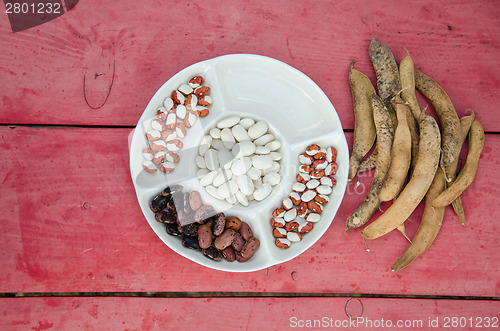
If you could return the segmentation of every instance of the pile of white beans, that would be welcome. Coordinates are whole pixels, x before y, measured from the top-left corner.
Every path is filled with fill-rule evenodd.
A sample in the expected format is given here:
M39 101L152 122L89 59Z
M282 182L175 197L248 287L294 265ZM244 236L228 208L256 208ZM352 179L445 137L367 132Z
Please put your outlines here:
M280 163L282 156L280 152L281 143L269 130L267 123L261 120L257 121L248 117L242 118L236 115L232 115L220 120L216 124L203 139L199 148L199 154L196 158L196 163L198 168L197 175L201 184L210 195L219 200L224 200L233 206L238 203L247 207L250 201L262 201L270 195L274 187L281 182Z

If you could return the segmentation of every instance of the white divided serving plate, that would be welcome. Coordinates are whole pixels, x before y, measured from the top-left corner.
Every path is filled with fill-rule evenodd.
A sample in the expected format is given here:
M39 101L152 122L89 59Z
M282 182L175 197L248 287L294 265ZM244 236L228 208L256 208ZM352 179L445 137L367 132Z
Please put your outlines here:
M233 54L218 57L191 65L170 78L156 93L148 104L135 129L130 147L130 159L131 175L141 209L150 226L162 241L177 253L201 265L218 270L237 272L247 272L259 270L293 259L311 247L328 229L342 201L347 183L349 151L341 123L333 106L321 89L306 75L285 63L268 57L248 54ZM267 121L271 131L282 141L281 183L277 185L270 196L261 202L251 202L247 208L240 205L232 207L209 196L200 185L196 176L197 167L195 161L199 145L204 135L221 119L233 114ZM236 216L250 225L254 234L260 241L260 248L250 260L243 263L211 260L199 252L182 246L180 238L168 235L165 230L165 225L157 222L149 208L149 202L167 186L175 184L183 185L185 191L199 190L205 204L210 204L219 212L223 212L228 216ZM315 224L311 232L304 235L301 242L295 243L288 249L282 249L275 246L269 221L273 210L281 205L281 201L289 195L299 167L298 155L304 152L306 147L314 143L324 147L334 146L338 150L337 163L339 167L335 176L337 183L322 214L322 220ZM206 85L211 88L210 95L213 101L209 115L198 120L183 140L184 146L180 153L180 161L173 173L165 174L158 172L150 175L142 169L142 150L147 147L145 132L149 130L151 120L156 116L156 110L173 91L192 77L202 75Z

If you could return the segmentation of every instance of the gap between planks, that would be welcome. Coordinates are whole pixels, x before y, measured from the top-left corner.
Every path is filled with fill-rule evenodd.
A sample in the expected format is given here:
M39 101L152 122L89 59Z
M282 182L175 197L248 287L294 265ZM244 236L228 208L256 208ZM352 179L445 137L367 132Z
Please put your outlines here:
M0 127L8 127L12 128L19 127L28 127L35 128L39 127L44 128L77 128L75 129L82 128L95 128L99 129L104 128L127 129L135 129L135 126L117 125L86 125L64 124L34 124L24 123L20 124L10 123L0 123Z
M24 123L20 124L10 123L0 123L0 127L12 127L10 128L19 127L34 127L32 128L40 127L44 127L51 128L49 127L58 128L106 128L127 129L135 129L135 126L119 125L86 125L64 124L34 124ZM485 134L500 134L500 131L485 131ZM352 129L342 129L346 133L352 133L355 131Z
M299 293L277 292L18 292L16 293L0 293L0 298L27 297L140 297L163 298L250 298L269 297L304 298L327 297L342 297L349 298L354 297L358 298L405 299L422 299L445 300L461 300L494 301L500 301L500 297L464 296L430 295L407 295L385 294L369 294L347 293Z

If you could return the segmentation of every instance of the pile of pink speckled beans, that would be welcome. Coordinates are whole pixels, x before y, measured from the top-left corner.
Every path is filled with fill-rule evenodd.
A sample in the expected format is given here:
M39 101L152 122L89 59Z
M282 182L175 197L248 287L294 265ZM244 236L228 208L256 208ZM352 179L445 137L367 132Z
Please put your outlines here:
M212 100L209 94L210 90L209 86L204 85L204 78L201 76L194 76L185 84L180 85L177 90L172 91L171 95L164 100L163 105L157 108L157 117L151 121L151 128L146 132L146 136L149 146L143 150L143 169L149 173L154 173L158 170L164 173L169 173L173 171L180 158L177 153L183 146L182 139L187 135L187 129L192 127L196 122L198 117L203 117L208 115L209 111L208 107L212 104Z
M334 176L338 168L336 161L337 151L334 147L329 147L325 149L316 144L307 147L304 153L299 155L299 171L296 177L297 182L293 184L292 191L289 196L282 201L281 205L272 212L272 218L269 220L272 227L272 233L275 240L275 245L280 248L288 248L294 243L301 241L303 235L313 230L314 224L321 220L321 214L325 205L329 202L329 196L337 182Z

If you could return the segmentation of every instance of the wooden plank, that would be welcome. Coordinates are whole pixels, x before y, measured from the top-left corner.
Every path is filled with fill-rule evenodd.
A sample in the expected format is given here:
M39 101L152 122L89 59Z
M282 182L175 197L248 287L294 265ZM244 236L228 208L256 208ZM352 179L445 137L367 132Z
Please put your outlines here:
M263 8L261 1L251 0L242 5L229 1L179 2L175 4L163 2L137 7L133 1L114 3L102 8L97 0L89 0L78 4L73 10L52 21L32 29L12 34L6 14L0 22L0 48L6 50L0 55L1 123L112 125L135 125L152 95L167 79L188 65L221 55L235 53L255 53L276 58L295 67L310 76L326 93L338 111L345 129L353 129L353 114L347 74L351 60L358 59L356 66L374 81L374 74L367 53L369 42L373 34L392 49L397 60L401 60L405 54L401 46L408 47L417 67L438 81L450 95L460 116L470 107L482 114L486 131L500 131L500 119L497 115L500 59L497 55L500 42L499 7L495 1L442 1L438 4L429 0L414 1L408 3L352 1L348 2L314 1L292 3L284 0L273 1ZM157 13L168 13L168 20ZM421 100L423 108L427 103Z
M129 174L127 139L132 130L122 129L0 127L0 180L2 187L0 226L0 292L195 291L360 293L481 296L500 296L500 262L498 234L500 226L495 217L500 203L500 194L495 175L499 165L500 135L488 134L476 180L463 196L468 225L464 228L450 209L446 211L445 221L434 245L408 268L397 273L390 272L390 267L407 246L406 239L394 232L370 243L371 253L366 253L358 229L345 236L344 220L364 197L372 177L363 176L357 194L354 183L349 185L343 203L329 230L314 246L294 260L253 273L226 273L204 268L178 255L163 244L150 228L140 211ZM421 207L412 216L407 228L410 237L415 233L421 211ZM353 136L348 134L350 144Z
M366 330L394 328L407 330L444 329L452 329L470 330L479 327L499 327L500 301L435 300L429 299L331 298L130 298L44 297L36 298L0 298L0 311L3 317L0 323L1 329L16 330L70 329L99 330L111 329L130 330L142 330L173 329L188 330L201 325L210 325L210 329L227 330L278 330L300 328L314 329L329 328L340 328L350 330Z

